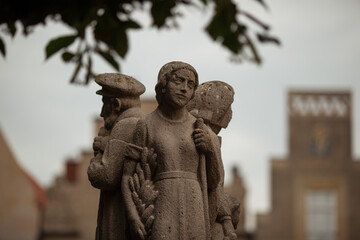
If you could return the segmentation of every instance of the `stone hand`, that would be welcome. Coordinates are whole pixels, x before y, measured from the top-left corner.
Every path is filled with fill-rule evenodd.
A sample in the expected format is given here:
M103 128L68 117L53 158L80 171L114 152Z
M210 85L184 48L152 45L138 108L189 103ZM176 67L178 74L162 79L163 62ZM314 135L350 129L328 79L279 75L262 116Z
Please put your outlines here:
M212 143L211 138L207 130L205 130L204 123L202 119L200 118L198 118L195 123L195 127L196 127L193 133L193 137L195 145L198 151L205 154L209 153L214 151Z
M109 136L98 136L94 138L93 147L94 152L104 152L106 145L107 144L109 140Z
M107 143L109 139L110 132L104 127L102 127L99 129L98 136L94 138L93 147L95 157L96 156L98 152L103 153L105 149Z
M155 170L157 163L156 161L157 155L158 154L154 153L154 149L149 149L145 147L144 146L141 156L141 168L142 168L144 172L144 176L145 180L150 180L151 178L151 176Z
M224 240L237 240L237 236L235 232L234 226L232 225L231 220L226 220L221 224L223 224Z
M135 238L133 239L145 240L147 235L146 233L144 224L142 223L140 219L135 219L131 221L132 234L133 233Z
M103 137L111 135L110 134L110 132L104 127L102 127L99 129L98 136Z

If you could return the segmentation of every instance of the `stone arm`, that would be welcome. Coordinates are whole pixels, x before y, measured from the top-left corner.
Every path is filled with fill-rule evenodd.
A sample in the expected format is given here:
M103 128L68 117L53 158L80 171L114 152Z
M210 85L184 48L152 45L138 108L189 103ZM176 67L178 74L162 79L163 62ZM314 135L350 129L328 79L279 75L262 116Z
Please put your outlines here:
M197 119L195 123L194 140L196 147L200 154L204 154L206 161L206 167L207 185L208 191L211 191L218 187L219 184L223 175L221 172L222 166L221 160L220 145L218 140L216 134L211 131L203 122L202 119Z
M120 187L121 181L123 157L123 154L126 144L124 141L116 139L111 139L106 146L104 153L98 152L96 156L90 160L90 164L87 171L89 181L93 187L103 190L114 190Z
M116 124L112 130L105 147L104 151L96 151L95 158L91 159L89 167L87 172L89 181L93 187L103 190L115 190L119 188L121 184L123 167L124 157L125 159L124 153L126 149L127 143L132 139L132 135L137 122L139 118L127 118L120 121Z
M206 163L206 167L208 183L208 190L212 190L219 187L219 186L223 186L224 180L224 170L222 161L221 156L220 144L217 136L208 128L209 129L207 129L211 139L211 143L214 151L210 151L205 155L207 160Z
M109 131L104 128L106 127L101 127L99 131L98 136L94 138L93 147L94 152L94 156L95 156L99 153L103 154L107 143L108 143L110 135L110 133Z

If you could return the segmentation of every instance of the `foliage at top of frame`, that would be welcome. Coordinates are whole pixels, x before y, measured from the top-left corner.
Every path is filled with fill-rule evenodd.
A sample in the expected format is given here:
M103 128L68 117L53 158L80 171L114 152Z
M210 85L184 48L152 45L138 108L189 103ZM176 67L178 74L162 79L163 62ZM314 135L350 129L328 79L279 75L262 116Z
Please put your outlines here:
M60 51L62 59L65 63L72 63L76 66L70 81L72 83L87 83L94 77L92 59L94 55L98 55L116 70L120 71L119 59L125 57L129 49L128 36L130 30L138 30L142 28L139 22L132 18L132 12L137 11L149 11L152 18L152 26L156 28L173 28L177 26L176 20L182 15L180 11L180 6L199 9L210 6L213 12L213 16L205 29L210 38L220 44L232 54L236 60L245 60L261 64L261 59L256 48L256 44L268 42L280 44L278 39L269 35L269 26L247 12L239 8L239 4L235 4L230 0L202 0L198 1L188 0L125 0L121 1L111 0L79 0L75 1L69 0L32 0L26 1L9 0L1 2L0 13L0 26L5 34L14 37L18 29L16 22L20 22L24 36L30 34L36 25L45 23L48 18L62 22L74 30L74 34L58 37L49 41L45 49L47 59ZM260 30L251 35L249 26L239 20L241 15L256 25ZM6 57L6 46L0 34L0 54ZM86 32L89 28L95 43L90 44ZM265 8L268 8L262 0L254 0ZM81 69L85 70L84 76L78 77Z

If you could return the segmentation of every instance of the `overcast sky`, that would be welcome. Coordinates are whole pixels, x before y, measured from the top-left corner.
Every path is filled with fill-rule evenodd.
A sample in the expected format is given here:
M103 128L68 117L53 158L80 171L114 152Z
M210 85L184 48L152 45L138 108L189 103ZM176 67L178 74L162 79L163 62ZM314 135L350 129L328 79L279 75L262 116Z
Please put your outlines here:
M146 86L145 98L154 97L154 88L158 72L162 65L170 61L177 60L188 62L196 68L201 82L212 80L225 81L235 88L235 100L233 106L233 118L228 128L220 132L223 138L223 159L228 176L233 165L240 167L248 189L249 225L254 227L254 214L269 210L270 202L269 160L273 157L286 157L288 153L288 140L286 102L288 90L348 90L352 92L353 116L353 156L359 158L360 152L360 2L355 0L325 0L309 1L277 0L267 1L270 10L266 11L251 1L243 0L242 6L272 25L273 31L282 41L282 47L270 45L260 47L260 53L264 60L261 66L247 63L237 64L229 62L229 53L209 39L202 29L209 19L209 15L195 10L185 12L185 17L179 20L180 29L171 31L160 31L149 29L131 33L130 50L126 59L120 63L122 72L138 79ZM101 97L94 93L99 87L94 83L84 86L71 85L67 82L75 66L62 64L59 55L53 56L49 61L45 61L44 47L49 39L72 31L59 24L50 23L45 27L36 27L34 33L26 38L19 34L13 39L5 38L7 46L7 59L0 58L0 126L19 163L44 186L51 184L55 176L62 173L65 158L78 156L82 150L90 149L94 132L93 119L98 116L101 108ZM97 73L114 72L111 68L100 61L95 61ZM142 16L143 22L147 22L146 17Z

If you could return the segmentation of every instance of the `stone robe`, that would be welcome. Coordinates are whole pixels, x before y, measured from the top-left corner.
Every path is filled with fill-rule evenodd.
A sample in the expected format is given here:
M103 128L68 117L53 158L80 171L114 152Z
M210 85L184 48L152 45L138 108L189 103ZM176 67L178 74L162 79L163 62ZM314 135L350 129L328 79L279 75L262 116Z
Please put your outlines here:
M126 147L126 143L131 141L133 138L133 132L138 121L143 115L140 108L131 108L124 111L118 118L111 131L108 143L103 154L97 154L91 161L88 170L88 177L93 187L101 189L99 205L96 234L96 240L102 240L129 239L129 233L127 224L125 220L125 208L122 199L121 188L121 184L124 156L124 152Z
M210 239L210 233L209 229L210 223L207 202L207 191L214 189L219 185L219 169L217 156L220 156L219 152L211 159L206 159L206 166L201 167L200 160L201 157L197 151L192 136L196 119L188 113L182 121L175 121L165 118L158 109L139 121L136 128L134 136L134 143L139 146L153 148L157 156L157 167L153 180L155 185L155 189L159 191L159 195L155 203L155 219L153 223L151 238L153 240L166 239ZM205 126L204 126L213 139L217 137L215 134ZM218 147L216 151L221 151Z

